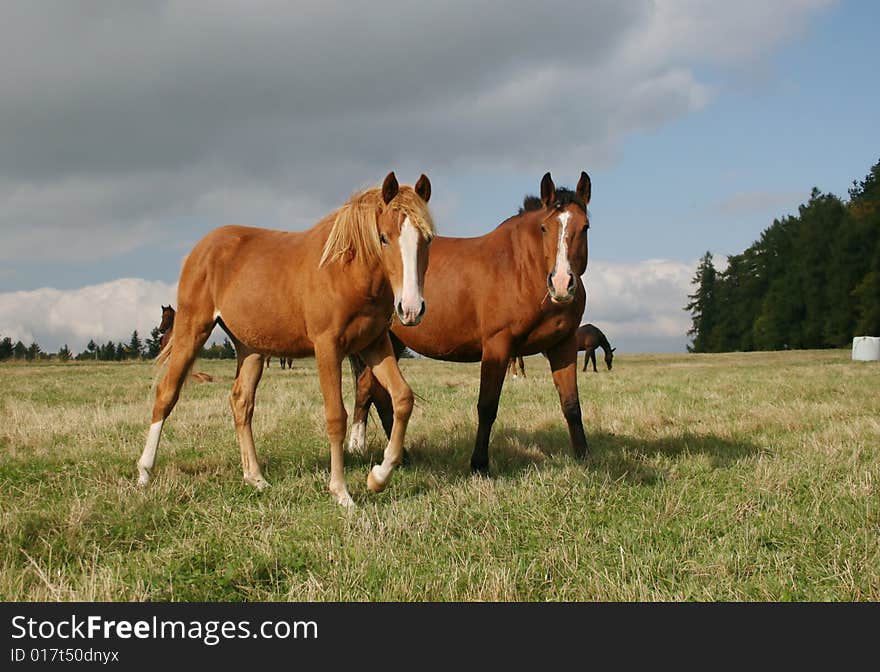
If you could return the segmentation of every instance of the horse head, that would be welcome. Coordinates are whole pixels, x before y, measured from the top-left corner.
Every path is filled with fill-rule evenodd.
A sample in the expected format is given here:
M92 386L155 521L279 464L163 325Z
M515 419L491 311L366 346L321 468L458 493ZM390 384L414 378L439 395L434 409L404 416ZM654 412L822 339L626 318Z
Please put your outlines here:
M425 274L428 266L429 247L433 234L433 226L427 206L431 193L430 180L423 174L414 187L400 186L392 171L385 179L381 191L382 207L377 219L377 224L380 247L380 261L394 294L394 311L403 326L414 326L420 322L426 310L423 291Z
M605 362L608 370L612 370L613 354L616 348L609 348L605 353Z
M566 189L557 190L549 172L544 175L541 184L541 202L544 210L540 222L543 250L547 273L546 280L550 298L554 303L565 304L572 302L577 291L578 279L586 270L588 259L588 246L587 235L589 227L587 208L591 194L591 184L589 176L583 171L574 193Z
M173 324L175 316L175 311L171 305L166 306L162 305L162 318L158 328L160 333L164 333L173 328Z

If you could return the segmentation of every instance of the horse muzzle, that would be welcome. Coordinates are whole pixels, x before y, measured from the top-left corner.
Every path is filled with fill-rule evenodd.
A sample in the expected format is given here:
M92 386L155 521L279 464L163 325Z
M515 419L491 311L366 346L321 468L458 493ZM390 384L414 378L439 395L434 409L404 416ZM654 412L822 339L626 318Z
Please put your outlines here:
M395 312L400 322L404 326L415 326L419 324L424 316L426 308L425 302L422 298L417 301L409 301L405 303L401 300L396 302L395 308Z
M571 272L567 272L567 279L564 275L557 273L552 273L547 275L547 285L551 301L558 304L567 304L573 301L575 296L577 285L575 276Z

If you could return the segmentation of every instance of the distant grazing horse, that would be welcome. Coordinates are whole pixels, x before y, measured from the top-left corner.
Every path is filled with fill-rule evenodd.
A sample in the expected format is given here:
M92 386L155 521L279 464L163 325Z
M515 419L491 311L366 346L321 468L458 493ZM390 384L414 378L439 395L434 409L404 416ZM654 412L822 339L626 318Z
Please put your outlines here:
M525 375L523 356L518 356L516 357L511 357L509 361L508 370L508 375L512 374L515 379L517 376L517 366L519 367L519 371L523 378L526 378L526 373Z
M288 368L292 368L292 362L293 358L285 357L279 357L279 365L282 370L286 367ZM271 357L265 357L265 365L267 369L270 368Z
M395 323L392 328L399 354L404 345L418 353L436 359L465 362L481 361L481 379L477 408L479 422L470 466L474 472L489 473L488 445L509 358L546 351L567 424L574 453L581 458L587 457L587 443L583 428L577 388L577 348L575 334L585 307L585 291L580 277L587 267L588 208L591 186L587 173L582 173L575 191L556 188L548 172L541 181L541 197L528 196L518 214L501 223L494 231L477 238L436 237L432 244L431 263L426 275L426 300L432 309L417 328L405 329ZM357 397L349 445L350 450L364 450L369 403L375 403L387 434L392 424L387 394L371 378L370 372L358 358L350 358L356 381Z
M612 370L613 352L617 349L611 347L609 342L603 333L598 328L591 324L586 324L578 328L577 335L578 350L585 350L583 371L587 372L588 362L591 360L594 372L597 372L596 363L595 351L597 347L602 347L605 354L604 359L608 370Z
M346 204L305 232L288 232L229 225L210 232L194 247L183 264L178 287L178 309L172 341L159 356L170 364L158 386L145 448L137 464L141 486L149 482L164 422L176 403L187 372L215 325L221 326L235 346L238 363L231 399L245 482L261 489L267 485L257 460L251 426L255 395L265 356L316 357L331 455L329 489L341 505L353 506L343 475L343 446L347 419L341 391L341 362L346 355L359 352L393 402L393 428L383 461L369 472L367 483L371 491L381 492L402 456L404 436L413 405L413 393L397 367L388 333L389 319L394 314L402 325L417 325L424 314L423 285L433 224L427 205L431 191L429 179L422 175L415 187L401 186L390 172L381 186L355 194Z

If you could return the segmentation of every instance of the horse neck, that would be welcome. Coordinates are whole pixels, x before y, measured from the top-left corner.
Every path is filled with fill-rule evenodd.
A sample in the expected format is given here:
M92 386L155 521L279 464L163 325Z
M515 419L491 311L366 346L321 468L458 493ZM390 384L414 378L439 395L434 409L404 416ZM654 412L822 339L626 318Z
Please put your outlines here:
M545 279L543 244L539 221L543 211L531 211L512 217L500 226L509 226L511 231L510 238L513 249L513 257L520 268L521 276L537 279L539 281L536 286L541 288L542 293L546 290Z
M606 353L609 353L611 349L610 343L609 342L603 333L599 332L598 334L599 342L599 346L603 348Z

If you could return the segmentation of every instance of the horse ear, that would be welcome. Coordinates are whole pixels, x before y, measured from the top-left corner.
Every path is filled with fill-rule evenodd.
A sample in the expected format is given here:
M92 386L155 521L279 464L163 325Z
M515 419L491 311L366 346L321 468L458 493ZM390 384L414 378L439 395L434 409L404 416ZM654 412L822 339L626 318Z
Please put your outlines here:
M591 196L591 181L587 173L582 171L581 176L576 188L576 194L583 200L585 205L589 204Z
M426 204L429 200L431 195L431 185L430 181L426 175L422 174L417 182L415 186L415 191L422 199Z
M616 347L612 347L611 349L611 353L612 352L616 351Z
M555 199L556 190L550 172L547 172L543 177L541 183L541 199L545 207L549 207Z
M386 176L382 186L382 194L383 200L386 205L392 201L399 191L399 184L393 171Z

